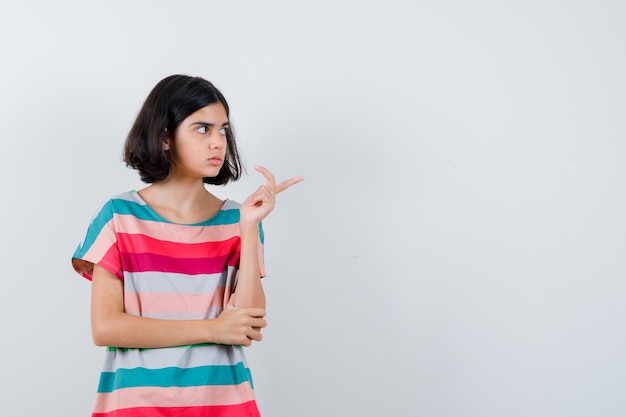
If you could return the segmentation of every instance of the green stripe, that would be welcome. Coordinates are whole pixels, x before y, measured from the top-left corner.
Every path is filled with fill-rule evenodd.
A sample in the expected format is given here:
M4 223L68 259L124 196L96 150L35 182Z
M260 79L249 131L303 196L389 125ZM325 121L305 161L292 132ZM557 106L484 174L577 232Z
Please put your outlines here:
M104 222L100 223L103 225L109 220L112 212L123 215L132 215L141 220L148 220L152 221L170 223L156 214L149 207L130 200L122 199L113 199L108 203L111 207L111 210L105 214ZM201 226L234 224L239 221L239 209L229 209L227 210L221 210L212 218L206 221L194 224L193 226Z
M226 365L206 366L191 368L183 368L173 367L158 369L135 368L131 369L119 369L115 372L102 372L98 389L98 393L107 393L118 389L138 387L170 387L174 386L179 387L222 385L236 385L248 381L252 384L250 370L241 362L233 366Z
M148 207L132 201L121 199L113 199L111 202L113 212L123 215L132 215L141 220L148 220L152 221L170 223L156 214ZM239 221L239 209L229 209L227 210L221 210L213 217L206 221L194 224L191 226L199 226L222 225L233 224Z

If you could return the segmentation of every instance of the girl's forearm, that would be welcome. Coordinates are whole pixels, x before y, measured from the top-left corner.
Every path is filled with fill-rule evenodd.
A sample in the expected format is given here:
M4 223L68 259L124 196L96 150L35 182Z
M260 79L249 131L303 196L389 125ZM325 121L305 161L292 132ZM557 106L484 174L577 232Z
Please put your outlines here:
M240 263L236 289L232 296L233 300L232 304L236 307L246 307L265 308L265 296L260 277L259 253L260 249L259 234L259 228L258 224L249 225L245 224L240 224L241 246Z
M156 348L178 346L211 342L215 343L219 342L214 320L168 320L139 317L122 312L118 312L102 319L92 321L92 332L94 343L99 346L108 346L132 348Z

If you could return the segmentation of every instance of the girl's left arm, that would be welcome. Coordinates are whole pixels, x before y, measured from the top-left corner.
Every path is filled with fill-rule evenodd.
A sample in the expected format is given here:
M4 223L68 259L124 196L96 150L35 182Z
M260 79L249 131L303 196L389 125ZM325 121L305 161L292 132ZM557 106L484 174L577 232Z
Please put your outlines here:
M260 243L259 232L260 222L275 208L275 195L304 179L300 177L295 177L277 184L273 175L265 167L255 166L255 170L263 174L267 180L267 184L261 186L243 202L240 208L240 228L241 244L240 265L236 288L230 300L230 305L234 307L254 307L265 308L265 296L261 282L259 259Z
M235 292L232 297L232 305L238 307L252 307L265 308L265 296L261 281L259 258L260 243L259 234L259 224L249 224L240 222L241 247L240 260L240 265Z

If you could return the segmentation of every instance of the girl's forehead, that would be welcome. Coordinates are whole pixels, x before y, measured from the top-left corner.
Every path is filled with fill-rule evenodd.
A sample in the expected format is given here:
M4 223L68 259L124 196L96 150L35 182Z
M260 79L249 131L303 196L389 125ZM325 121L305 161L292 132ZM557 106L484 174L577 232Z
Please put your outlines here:
M217 102L204 107L196 111L186 118L191 121L198 119L209 122L221 124L228 121L228 117L226 111L224 107L221 103Z

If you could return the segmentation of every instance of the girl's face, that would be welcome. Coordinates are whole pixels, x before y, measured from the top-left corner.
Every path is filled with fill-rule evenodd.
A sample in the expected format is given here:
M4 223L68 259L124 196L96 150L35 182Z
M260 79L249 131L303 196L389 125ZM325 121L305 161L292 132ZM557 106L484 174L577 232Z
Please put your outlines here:
M224 162L227 146L226 132L229 127L229 121L224 106L218 102L205 107L193 113L181 122L174 134L174 140L167 144L172 153L173 158L172 175L178 177L182 176L200 178L217 176Z

